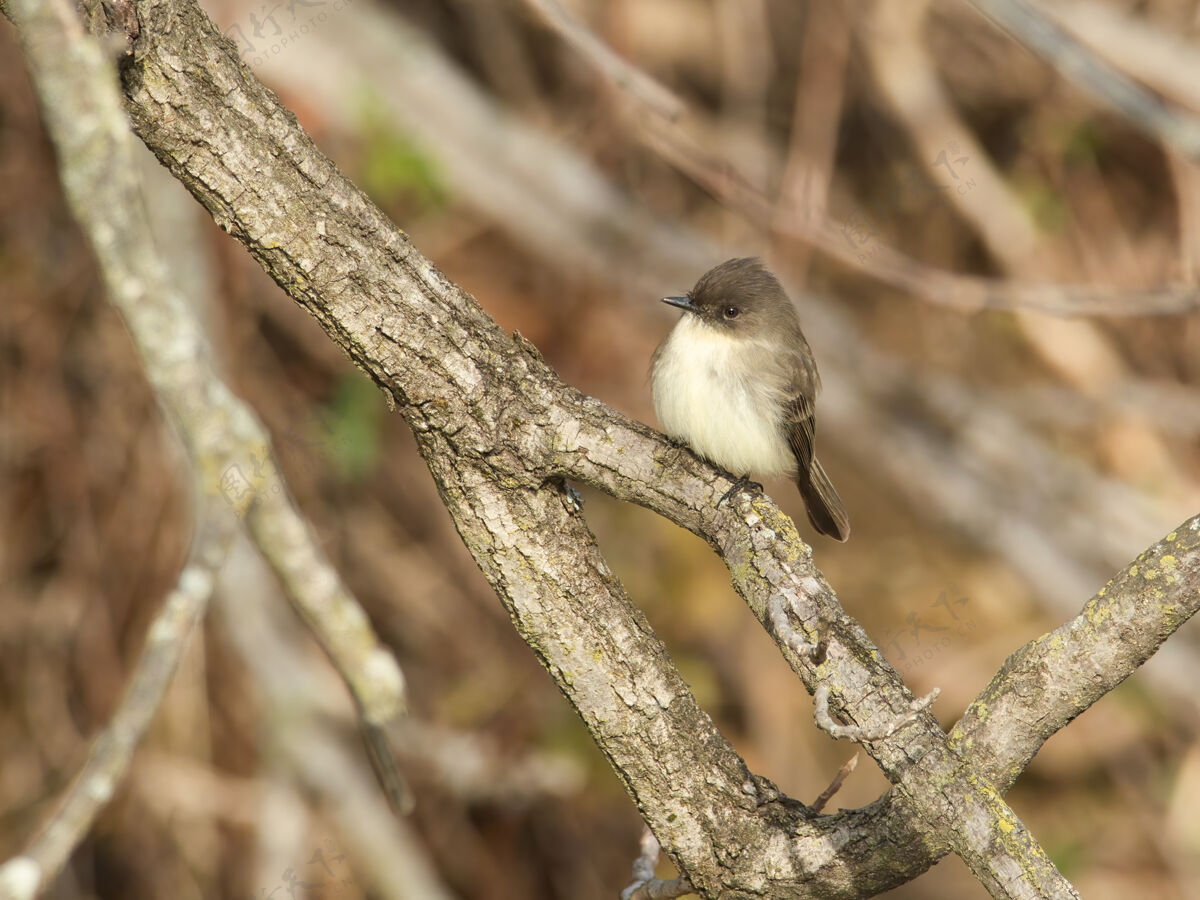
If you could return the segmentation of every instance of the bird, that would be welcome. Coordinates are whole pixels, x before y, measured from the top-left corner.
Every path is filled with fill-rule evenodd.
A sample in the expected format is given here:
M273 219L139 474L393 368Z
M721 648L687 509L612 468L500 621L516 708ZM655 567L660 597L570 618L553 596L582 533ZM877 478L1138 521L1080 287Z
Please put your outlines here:
M651 365L652 398L658 422L667 435L738 478L732 490L749 482L750 472L765 477L789 474L799 487L811 525L820 533L845 542L851 530L844 503L815 455L815 403L822 384L813 354L801 328L795 308L778 280L757 257L730 258L704 273L686 295L666 297L661 301L682 310L684 314L654 352Z

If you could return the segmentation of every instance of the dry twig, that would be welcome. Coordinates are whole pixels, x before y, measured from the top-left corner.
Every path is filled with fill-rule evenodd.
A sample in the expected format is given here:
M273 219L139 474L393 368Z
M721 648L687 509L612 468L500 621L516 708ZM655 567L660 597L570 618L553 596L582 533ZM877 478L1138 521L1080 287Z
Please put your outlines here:
M969 312L987 309L1024 309L1064 316L1174 315L1195 309L1200 303L1200 291L1192 284L1172 284L1143 289L1111 288L1107 286L1007 280L956 274L921 263L872 238L869 253L864 252L855 224L835 221L823 211L806 204L785 209L766 196L725 157L708 149L683 127L688 115L665 117L654 104L646 103L641 95L632 91L627 96L642 113L634 118L634 134L659 155L724 202L763 227L808 243L845 266L938 305ZM583 56L599 68L604 65L588 50Z
M687 879L681 877L667 880L654 878L654 873L659 857L660 848L657 840L649 828L645 828L640 841L640 853L632 865L632 882L620 894L621 900L670 900L694 892Z
M269 601L271 591L259 560L247 552L234 555L218 589L217 608L232 644L261 687L272 728L262 730L266 760L279 766L333 821L356 864L354 870L368 878L374 892L388 900L449 900L451 893L443 883L407 820L393 816L364 772L358 758L323 722L321 675L312 671L307 657L288 636L288 628ZM245 603L246 587L263 602Z
M218 497L200 495L191 555L173 591L164 600L163 607L150 624L145 645L121 700L106 727L92 742L87 761L53 814L23 852L0 865L0 897L10 900L27 900L41 893L60 871L126 775L135 750L147 730L196 626L202 621L219 572L236 535L236 523Z
M921 713L928 708L940 694L940 688L934 688L929 694L911 701L908 710L890 721L870 728L853 725L838 724L830 714L830 690L828 684L822 683L817 688L814 694L814 715L816 723L821 729L836 739L846 739L858 742L876 741L886 739L908 725L918 720Z
M812 811L818 813L822 811L829 801L840 789L846 778L856 769L860 754L856 753L841 766L829 785L814 801L810 807Z

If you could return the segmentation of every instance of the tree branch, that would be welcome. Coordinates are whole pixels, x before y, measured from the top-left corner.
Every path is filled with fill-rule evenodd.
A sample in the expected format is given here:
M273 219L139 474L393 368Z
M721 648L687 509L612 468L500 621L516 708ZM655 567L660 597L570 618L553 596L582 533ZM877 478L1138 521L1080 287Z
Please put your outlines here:
M659 510L719 548L735 575L735 585L762 619L768 595L781 591L796 597L807 620L831 622L829 647L819 667L792 654L789 660L813 690L819 677L829 683L835 704L870 732L908 711L912 698L856 625L844 615L790 523L766 499L715 512L719 491L709 467L688 456L676 467L663 462L679 452L657 434L562 385L530 346L504 336L464 292L449 282L312 145L289 114L236 62L226 43L193 6L149 1L138 5L141 30L124 73L131 113L139 134L215 216L391 396L410 425L460 533L527 640L583 717L662 841L695 886L712 893L749 889L767 876L781 884L808 879L798 841L779 859L778 832L757 809L778 805L796 833L799 806L751 777L685 688L641 616L609 573L588 530L547 485L569 474ZM868 748L927 823L933 823L998 896L1073 894L1015 817L952 750L927 712L916 729L904 729ZM967 829L963 804L992 825ZM758 851L729 859L730 845ZM596 665L593 653L616 669Z
M655 878L654 873L659 857L660 847L652 832L647 828L643 833L640 843L640 853L633 863L632 872L632 882L620 893L620 900L670 900L693 892L691 886L685 878L665 880Z
M1009 789L1044 741L1128 677L1157 651L1163 642L1200 610L1200 516L1191 518L1144 551L1093 597L1076 617L1013 653L951 731L951 741L968 753L980 772L1003 791Z
M840 789L846 778L856 769L859 757L857 751L848 761L841 766L835 776L825 790L815 799L810 808L815 812L820 813Z
M635 94L658 114L673 119L681 115L685 108L684 103L670 90L639 68L628 63L582 24L556 0L525 0L528 6L538 14L542 20L580 53L592 61L596 69L617 88Z
M246 515L248 528L347 684L361 712L366 736L386 790L398 809L405 804L406 791L386 743L384 727L403 706L403 677L393 655L379 644L361 608L319 550L307 526L293 506L272 457L264 428L218 377L201 328L158 257L142 197L131 137L112 68L95 39L86 34L73 8L62 0L11 0L47 127L56 146L66 198L96 252L110 297L126 323L160 404L183 441L199 485L197 501L203 508L202 537L215 529L226 547L239 515ZM155 650L156 631L152 630L146 655L130 686L127 702L138 704L134 713L119 712L102 742L115 740L119 750L103 752L113 780L102 792L86 774L63 802L65 811L84 803L87 825L110 795L163 692L180 651ZM169 599L164 616L189 624L202 618L207 594L198 598L193 578ZM53 878L75 844L59 844L38 877ZM218 503L228 521L207 523ZM214 573L224 558L204 560ZM82 826L71 834L75 842L85 833ZM145 666L153 664L153 675L142 675ZM174 608L189 600L186 614Z
M183 655L194 628L203 620L216 579L236 535L236 522L219 499L209 496L201 498L190 556L176 584L148 629L146 643L120 702L108 724L93 741L86 762L56 810L24 852L0 865L0 899L28 900L42 892L62 869L77 845L84 838L128 771L135 749L148 728ZM23 0L12 0L15 6Z
M1032 641L1014 653L950 732L951 742L969 756L976 771L1003 793L1009 789L1045 741L1137 670L1183 624L1200 611L1200 516L1192 517L1142 553L1086 604L1078 615L1055 630ZM865 834L888 834L895 840L912 825L893 790L873 806L843 813L846 825ZM949 851L948 844L926 841L927 859L914 854L902 861L903 871L891 872L896 884L912 880Z

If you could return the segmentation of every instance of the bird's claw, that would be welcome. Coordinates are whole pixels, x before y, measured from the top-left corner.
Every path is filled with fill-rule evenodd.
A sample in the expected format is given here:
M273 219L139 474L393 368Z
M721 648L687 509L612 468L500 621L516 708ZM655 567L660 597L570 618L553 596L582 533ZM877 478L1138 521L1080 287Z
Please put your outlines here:
M742 475L734 480L734 482L728 490L722 495L717 504L718 508L739 491L749 488L754 488L761 494L764 490L761 483L750 480L748 475Z
M565 496L564 503L568 511L572 514L579 514L582 510L584 501L582 496L569 483L563 482Z

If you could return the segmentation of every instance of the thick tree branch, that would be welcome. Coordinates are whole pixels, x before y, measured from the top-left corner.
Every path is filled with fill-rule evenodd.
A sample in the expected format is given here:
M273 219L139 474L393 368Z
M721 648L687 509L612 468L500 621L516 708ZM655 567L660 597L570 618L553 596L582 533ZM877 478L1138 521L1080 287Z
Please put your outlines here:
M1013 653L951 731L951 741L963 748L981 773L1005 792L1048 738L1132 674L1174 632L1200 610L1200 518L1189 519L1139 555L1084 606L1078 616Z
M691 886L685 878L665 880L655 878L654 873L659 857L660 847L652 832L646 828L640 842L640 853L633 863L632 872L632 881L620 894L621 900L670 900L693 892Z
M951 741L968 755L976 771L1002 792L1007 791L1047 739L1136 671L1177 629L1200 610L1200 518L1189 519L1146 550L1119 573L1069 622L1018 649L1008 660L951 731ZM862 832L898 835L911 826L894 791L866 809L841 814L856 821ZM903 870L891 873L900 884L917 876L950 850L945 843L927 842L928 858L910 856L902 862Z

